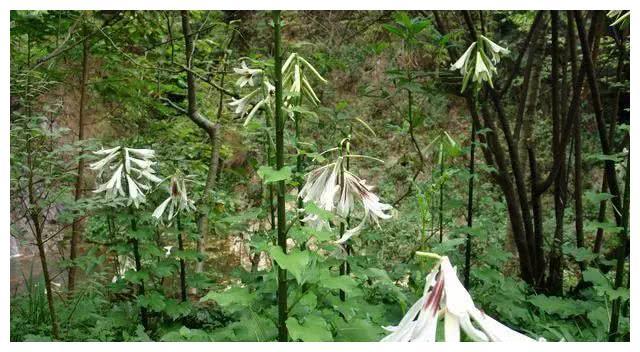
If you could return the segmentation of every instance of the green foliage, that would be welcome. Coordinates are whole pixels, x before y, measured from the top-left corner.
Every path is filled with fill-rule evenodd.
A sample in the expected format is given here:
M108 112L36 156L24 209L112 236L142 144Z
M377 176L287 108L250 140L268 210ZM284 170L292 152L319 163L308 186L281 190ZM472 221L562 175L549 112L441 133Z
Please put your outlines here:
M630 290L625 286L616 289L611 257L622 229L614 220L613 194L601 192L602 166L612 160L620 177L625 173L629 125L624 120L629 112L619 104L619 126L612 130L614 152L604 155L598 138L591 104L582 104L585 247L575 245L573 155L568 158L566 208L562 230L563 286L559 296L520 280L518 251L515 247L498 168L486 160L495 154L490 136L502 144L504 134L479 125L474 175L467 170L471 143L468 139L471 117L459 91L464 78L450 70L449 50L460 53L468 47L468 34L457 13L442 13L450 33L440 33L432 14L426 11L283 12L285 60L294 51L301 58L298 72L309 77L314 89L301 88L301 95L285 87L284 98L298 100L286 110L284 131L285 167L275 170L273 117L264 106L246 128L240 127L247 114L238 116L228 104L241 90L235 85L241 60L269 77L272 71L272 28L263 12L189 11L195 47L189 68L196 74L196 114L218 124L219 172L208 179L213 150L210 136L187 116L187 63L179 11L11 11L11 90L10 141L11 235L27 253L34 241L29 215L36 213L50 235L46 251L54 281L54 301L64 341L276 341L278 330L276 267L287 271L289 341L379 341L386 333L381 326L395 325L422 292L433 261L414 257L417 250L447 255L462 275L467 234L472 238L470 293L479 307L513 329L553 341L607 341L613 300L622 300L621 337L628 339ZM177 223L157 223L150 214L167 196L163 185L146 190L147 203L135 208L93 194L95 173L86 167L81 200L75 201L77 163L82 158L88 164L97 159L88 152L120 144L155 150L161 177L180 172L195 180L188 188L198 210L180 218L184 249L178 249ZM296 191L313 165L331 159L339 152L329 149L345 138L361 153L382 159L385 163L354 157L351 164L385 202L394 203L393 218L365 228L344 245L335 244L341 224L350 229L359 222L360 213L342 217L309 201L300 207ZM10 302L10 341L52 341L51 320L37 255L21 266ZM606 117L613 112L613 96L630 90L629 78L617 79L618 48L622 48L623 76L627 75L629 44L623 27L600 39L597 66ZM536 14L531 11L471 11L472 18L491 39L508 44L516 56ZM540 89L531 139L543 179L552 163L549 89ZM89 40L86 139L77 143L78 80L81 75L82 41ZM287 251L275 245L274 203L277 182L285 180ZM544 258L550 253L556 224L551 190L542 196ZM509 118L516 116L525 73L516 69L511 92L505 92L504 113ZM74 261L67 260L71 223L81 217L82 252ZM467 227L467 182L475 180L473 227ZM494 86L502 88L516 60L505 59L500 65ZM66 292L66 269L77 266L81 280L75 292ZM317 229L298 220L311 214L330 223L330 228ZM180 290L180 260L185 261L188 298L183 303ZM471 91L479 108L493 108L483 90ZM540 83L551 82L549 58L541 61ZM204 219L209 227L203 253L197 249ZM593 253L594 233L604 231L602 252ZM142 326L140 314L143 308L150 314L148 327ZM551 45L551 30L545 29L540 42ZM136 240L141 269L135 269L134 244ZM606 203L605 220L598 218L600 202ZM529 187L529 166L525 164L525 184ZM28 198L30 184L38 197ZM199 262L206 270L196 273ZM205 193L206 183L215 185Z

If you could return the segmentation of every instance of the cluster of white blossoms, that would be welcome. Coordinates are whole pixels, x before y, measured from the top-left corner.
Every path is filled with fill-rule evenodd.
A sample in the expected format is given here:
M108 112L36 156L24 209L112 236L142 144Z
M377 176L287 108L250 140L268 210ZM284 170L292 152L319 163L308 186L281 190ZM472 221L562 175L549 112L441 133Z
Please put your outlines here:
M107 198L128 197L128 205L132 204L137 208L140 204L145 202L145 192L149 190L153 184L163 181L156 176L153 166L157 163L151 159L155 159L155 152L150 149L138 149L122 147L118 146L110 149L102 149L93 153L104 158L89 165L90 169L98 172L97 177L99 180L105 172L110 175L104 183L100 184L93 192L98 193L104 192Z
M507 55L509 50L498 45L483 35L480 35L480 40L473 42L458 60L451 66L450 70L459 70L463 78L462 91L464 91L469 81L470 80L479 84L484 81L488 82L491 87L493 87L492 78L493 74L498 73L495 65L499 63L501 55Z
M269 114L273 114L274 109L275 87L264 74L263 70L259 69L252 69L243 61L240 68L234 68L234 72L240 76L235 84L241 89L248 85L255 88L239 99L233 98L229 105L234 108L234 113L240 116L246 116L244 122L245 127L261 109L265 109ZM305 97L314 105L318 105L320 101L312 87L305 73L308 69L315 77L323 83L327 82L309 62L296 53L292 53L283 65L282 69L283 81L283 87L289 93L284 98L283 107L288 112L289 116L293 116L292 107L300 103L300 98Z
M456 270L452 266L447 256L440 257L436 266L427 276L423 295L409 310L397 326L384 327L390 334L381 340L381 342L435 342L438 323L439 319L444 318L444 337L446 342L459 342L461 329L472 341L485 342L534 342L537 341L511 329L490 317L476 307L471 297L456 275Z
M320 102L320 101L312 87L306 74L307 70L311 72L315 78L326 85L327 80L321 76L315 68L305 59L297 53L292 53L285 62L282 67L283 79L283 86L287 88L290 94L285 100L285 106L289 106L293 104L293 99L300 97L306 97L313 105L317 106Z
M344 167L344 157L340 156L336 161L313 170L308 174L305 185L300 191L299 196L305 203L312 202L325 211L338 214L343 217L347 216L353 211L358 200L362 205L364 213L360 224L344 233L337 243L344 243L363 228L368 219L378 224L378 219L390 219L392 215L388 213L392 208L390 204L381 203L379 197L372 192L373 187L366 184L365 180L359 178ZM302 221L317 229L330 229L330 223L316 214L308 214Z
M119 255L117 261L117 269L115 274L112 279L112 283L116 283L119 279L123 279L127 271L136 271L134 260L128 256L123 255Z
M177 215L182 212L186 212L195 211L196 209L194 202L188 198L185 182L185 178L180 175L173 175L171 179L169 190L169 197L158 206L154 211L152 215L156 219L160 220L166 212L166 220L170 221Z

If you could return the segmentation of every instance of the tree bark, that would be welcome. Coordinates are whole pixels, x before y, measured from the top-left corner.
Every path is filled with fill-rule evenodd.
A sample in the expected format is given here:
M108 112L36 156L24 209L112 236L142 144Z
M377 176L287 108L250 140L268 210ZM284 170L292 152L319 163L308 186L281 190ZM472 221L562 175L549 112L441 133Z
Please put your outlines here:
M195 76L192 70L193 59L192 55L194 48L189 16L189 12L183 9L181 12L182 29L185 42L185 53L187 70L187 94L188 102L187 115L193 122L208 134L212 149L207 178L203 192L199 202L199 209L198 224L199 238L197 244L197 251L206 259L206 240L209 231L208 224L208 212L202 208L207 206L211 191L215 185L217 172L219 165L219 133L220 125L211 121L199 113L197 106ZM196 273L202 272L204 268L204 259L196 264Z
M82 71L80 83L80 94L78 120L78 140L81 144L85 137L84 135L86 95L88 76L88 65L90 42L86 38L83 42L82 67ZM77 267L75 261L78 255L78 250L82 229L82 222L77 216L73 221L71 234L69 258L71 262L68 273L68 289L70 292L74 291L76 285ZM83 197L84 179L84 160L83 155L84 151L81 145L78 157L77 173L75 187L75 201L77 202ZM83 30L85 36L87 31L85 24Z

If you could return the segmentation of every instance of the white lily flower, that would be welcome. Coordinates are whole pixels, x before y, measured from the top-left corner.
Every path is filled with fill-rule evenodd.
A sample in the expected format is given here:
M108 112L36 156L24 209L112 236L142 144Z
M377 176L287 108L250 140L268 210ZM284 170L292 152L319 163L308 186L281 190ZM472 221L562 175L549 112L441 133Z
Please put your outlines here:
M118 146L113 148L107 149L102 149L94 152L94 154L99 155L109 155L114 153L119 150L122 147Z
M483 60L482 55L480 51L478 51L477 54L475 69L474 76L474 81L480 83L486 80L493 88L491 77L492 73Z
M169 257L171 255L171 251L173 247L174 246L166 246L162 248L166 249L165 250L165 257Z
M245 115L248 110L249 104L250 103L252 98L260 91L260 89L256 89L251 92L245 96L243 98L239 99L232 98L232 100L229 104L229 106L235 107L234 113L241 116Z
M256 104L249 113L246 118L243 124L243 126L247 126L251 120L263 105L267 102L268 98L265 98Z
M440 258L438 263L427 276L423 295L408 311L397 326L384 327L390 334L380 341L385 342L435 342L438 319L444 318L444 334L446 342L459 342L461 329L471 340L485 342L489 341L524 342L536 342L532 338L511 329L495 320L476 308L470 295L463 286L458 277L447 256Z
M471 54L476 46L476 42L473 42L463 54L450 68L450 70L459 70L462 75L464 76L468 73L467 67L468 67L472 57Z
M378 219L388 219L392 216L385 212L392 209L391 205L380 202L379 197L372 192L372 187L366 184L366 182L344 168L344 158L340 156L336 162L321 167L309 173L305 186L300 190L299 197L306 203L312 201L320 208L329 212L334 212L343 217L348 216L355 208L356 200L360 200L364 211L363 217L359 225L346 231L336 243L343 243L361 230L369 218L378 224ZM329 223L314 214L309 214L302 221L311 223L317 228L329 228Z
M185 184L185 178L180 175L174 175L171 180L169 191L169 197L158 206L154 211L152 216L157 219L161 219L168 206L167 220L170 221L177 215L182 212L188 212L196 209L194 202L190 199L188 197Z
M235 68L233 69L235 73L241 75L235 84L242 88L247 84L251 86L255 86L255 78L263 71L259 69L252 69L248 67L244 61L241 62L241 68Z
M153 183L157 183L162 180L155 175L155 171L153 167L157 163L151 159L155 157L155 152L150 149L141 149L116 147L109 149L104 149L94 152L94 154L104 156L101 160L90 164L90 169L98 171L97 177L100 178L104 170L116 170L105 183L100 184L93 192L98 193L105 192L106 197L110 199L120 196L127 196L129 200L129 204L134 204L135 208L145 201L144 191L149 190L150 186L149 182ZM126 179L126 193L123 185Z
M489 39L483 35L481 35L482 40L488 45L483 46L486 48L488 47L489 51L491 54L491 61L495 64L499 63L500 59L500 55L507 55L511 52L509 50L500 46Z
M329 212L333 212L335 205L335 196L339 190L339 186L336 181L337 180L339 167L338 163L332 163L313 170L308 174L307 181L301 190L298 196L303 199L303 203L314 202L320 208ZM328 221L321 218L315 214L308 214L302 221L308 223L313 227L319 230L330 228Z
M118 279L124 278L125 275L127 271L131 270L136 271L136 268L133 259L127 256L121 255L120 255L117 260L118 266L116 271L116 275L114 275L112 279L112 283L116 283Z
M481 42L473 42L459 59L455 63L451 65L450 70L459 70L463 77L462 92L465 89L469 80L480 84L485 81L493 88L492 78L493 74L498 72L495 66L499 62L502 55L507 55L510 51L506 48L500 46L483 35L480 38ZM488 52L488 57L486 52Z
M321 76L315 68L306 60L301 56L293 52L282 67L283 78L283 83L294 96L300 96L301 93L309 99L314 105L318 105L320 101L309 82L309 78L306 74L307 70L311 72L319 81L326 84L327 80Z

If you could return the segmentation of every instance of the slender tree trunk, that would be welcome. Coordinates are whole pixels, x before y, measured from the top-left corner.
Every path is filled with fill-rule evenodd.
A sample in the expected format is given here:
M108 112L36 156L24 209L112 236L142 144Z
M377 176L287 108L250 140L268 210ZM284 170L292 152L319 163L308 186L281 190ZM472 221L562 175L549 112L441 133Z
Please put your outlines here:
M583 195L582 164L582 146L580 126L580 119L578 119L574 128L574 148L575 146L574 155L575 159L574 176L574 181L575 217L576 241L576 245L579 249L584 247L583 202L582 193ZM580 269L584 271L585 265L581 261L580 265Z
M82 71L80 85L80 94L78 120L78 140L81 144L85 137L84 134L86 95L86 90L88 78L88 63L90 44L88 39L84 39L83 44ZM69 258L71 262L68 273L68 289L70 292L74 291L76 285L77 267L76 263L74 262L78 255L78 250L82 229L81 219L77 218L73 219L70 244L70 253ZM84 167L83 148L81 145L78 157L77 173L75 187L75 201L77 202L83 197L84 179ZM87 33L86 25L84 25L84 35Z
M597 127L603 154L610 155L612 151L611 144L608 137L601 101L596 74L593 62L596 58L592 58L588 39L585 30L582 17L579 11L574 11L574 16L580 40L585 66L586 74L592 97L591 102L593 106L595 114ZM607 175L607 181L609 190L613 197L611 200L617 209L622 209L622 204L614 162L611 160L605 160L605 171ZM622 226L622 214L614 211L614 215L618 226ZM593 21L597 21L601 15L596 12L593 16Z
M47 301L50 314L52 331L52 335L54 339L59 339L59 328L54 303L51 281L50 275L48 270L48 266L45 249L42 236L42 227L37 218L33 221L36 232L36 240L42 269L46 292Z
M616 267L616 271L614 285L614 289L617 289L622 286L625 272L625 264L627 255L628 237L629 216L630 216L629 208L630 202L630 177L631 169L630 156L628 156L627 161L625 181L625 189L623 203L624 205L622 217L622 229L619 233L619 242L617 250ZM618 328L622 299L619 297L613 302L610 322L609 335L608 337L609 341L615 341L618 336Z
M549 275L546 286L548 292L560 295L562 294L563 270L563 257L562 246L564 238L563 230L566 186L565 183L565 162L566 154L564 148L560 149L560 144L562 129L562 119L560 113L560 79L559 74L560 64L559 60L560 53L558 40L559 28L559 16L557 11L551 11L552 33L552 66L551 70L552 98L552 111L553 129L552 143L554 160L560 159L560 171L556 176L554 183L554 196L555 228L553 240L549 257Z
M182 30L185 42L185 51L186 65L189 69L187 72L187 98L188 102L187 115L191 120L208 134L212 149L207 178L199 204L199 211L198 226L199 238L197 244L197 251L206 259L206 239L209 233L207 210L202 208L208 207L210 197L210 193L215 186L217 171L219 167L219 135L220 125L213 122L200 114L197 107L196 89L195 78L191 69L193 64L192 59L192 55L194 48L192 33L190 25L189 12L185 10L181 11ZM204 259L196 264L196 273L202 272L204 268Z
M202 204L207 204L210 198L210 194L214 187L215 187L217 171L219 168L219 149L220 145L219 138L219 129L217 128L211 133L209 138L212 150L212 151L209 163L207 178L203 192ZM196 251L206 258L206 240L209 234L209 224L207 212L203 211L199 216L198 221L198 226L199 236L196 246ZM204 260L203 260L196 263L195 273L201 273L204 269Z
M38 204L38 197L36 194L34 182L34 159L34 152L31 145L31 140L27 140L26 148L28 171L27 189L29 206L26 210L28 218L33 225L33 229L40 260L46 292L47 302L50 315L52 337L57 340L60 338L58 321L55 307L51 282L44 243L44 230L45 220L42 215L42 210ZM32 107L30 83L29 75L27 75L26 88L27 104L26 108L28 117L32 116ZM31 66L31 36L27 34L27 67Z
M274 69L275 91L275 128L276 150L276 170L281 170L284 166L284 121L282 113L283 92L282 83L282 67L280 10L273 10L274 44ZM286 325L287 315L287 275L286 271L278 266L277 270L278 284L277 296L278 306L278 341L283 342L288 341L288 333ZM285 184L283 180L277 182L276 188L277 198L277 234L278 244L281 248L284 254L287 252L286 234L285 230L286 226L285 199Z

